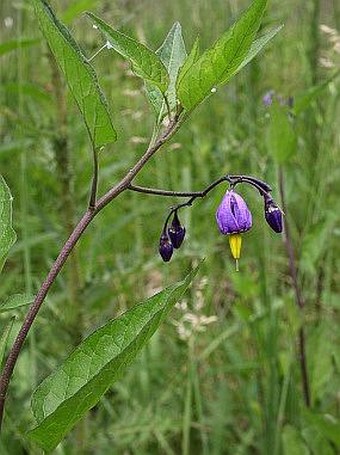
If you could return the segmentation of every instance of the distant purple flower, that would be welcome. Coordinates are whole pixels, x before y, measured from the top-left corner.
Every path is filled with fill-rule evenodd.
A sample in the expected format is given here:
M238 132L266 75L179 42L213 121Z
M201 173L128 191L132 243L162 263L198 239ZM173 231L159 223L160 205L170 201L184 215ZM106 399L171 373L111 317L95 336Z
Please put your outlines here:
M273 231L277 233L281 233L283 228L282 216L282 212L278 205L274 202L272 198L265 197L265 218L268 224L272 229Z
M169 262L172 256L173 252L173 246L168 236L165 232L163 232L160 238L159 248L159 252L164 262Z
M178 249L181 245L184 239L185 235L186 232L185 227L182 226L179 220L177 213L177 211L175 211L175 212L172 223L168 230L168 234L171 240L171 242L174 248Z
M242 197L234 191L231 190L226 192L224 197L216 212L216 220L221 233L225 235L246 232L252 227L252 215Z
M290 96L286 99L281 95L276 93L275 90L271 89L264 94L262 98L262 103L263 101L264 106L268 107L272 105L275 101L281 106L286 106L290 109L292 109L294 104L294 98Z
M269 90L269 91L265 93L262 99L263 104L266 106L271 106L273 102L274 94L275 96L275 91L273 90Z

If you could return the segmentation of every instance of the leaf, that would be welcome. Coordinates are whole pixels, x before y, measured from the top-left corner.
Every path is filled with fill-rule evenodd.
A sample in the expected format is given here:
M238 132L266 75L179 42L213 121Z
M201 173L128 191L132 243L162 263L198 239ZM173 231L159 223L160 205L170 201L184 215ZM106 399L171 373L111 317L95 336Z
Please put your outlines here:
M181 297L197 273L195 268L184 280L169 287L154 296L135 306L119 317L110 321L92 334L80 344L59 368L41 383L34 393L32 400L32 409L39 425L29 432L29 436L47 451L53 450L67 433L84 414L96 404L111 385L121 376L125 369L136 357L138 353L148 341L174 305Z
M180 68L183 64L187 56L185 45L183 38L181 25L177 22L175 22L159 49L156 52L166 69L169 75L169 85L166 94L170 109L172 112L176 107L176 82L178 73ZM157 87L148 84L146 87L149 99L155 110L158 118L158 123L160 123L162 119L167 112L166 105L162 94Z
M12 316L5 326L2 330L1 332L0 343L0 367L1 369L6 349L6 348L11 331L15 320L15 316Z
M268 144L269 150L275 160L281 164L286 162L296 153L296 145L297 139L293 124L290 118L287 106L281 106L278 102L274 102L270 108L270 121L268 133Z
M19 39L7 41L0 44L0 56L1 56L7 53L20 48L26 48L39 43L40 41L39 39L35 39L19 38Z
M235 74L242 63L247 56L256 33L258 31L267 2L267 0L254 0L250 7L245 11L237 22L224 34L217 41L211 48L204 52L198 60L191 67L182 78L178 88L178 96L183 106L187 111L191 111L207 97L210 95L212 89L219 85L228 81Z
M265 34L258 38L254 40L246 57L238 68L236 74L251 61L275 36L283 27L283 25L280 25L266 32ZM227 81L227 80L223 82L224 83L228 82Z
M35 297L33 295L23 294L16 294L7 298L4 302L0 304L0 313L11 311L18 308L29 305L29 304L33 302Z
M197 37L192 48L190 52L179 71L176 83L177 92L178 90L179 85L180 85L183 78L196 61L198 60L199 56L200 49L199 42L199 37Z
M93 147L97 149L105 145L116 141L117 135L112 122L107 104L99 85L96 73L67 29L56 17L53 11L45 0L32 0L40 25L42 31L60 68L64 74L71 92L79 108L87 128Z
M16 240L16 234L12 226L12 201L13 199L10 190L5 181L3 177L0 174L0 274L10 249Z
M164 94L169 84L169 77L166 69L158 56L151 50L141 43L114 29L92 13L86 13L89 17L103 34L116 52L117 52L132 63L134 73L145 81L147 81L157 86L162 93Z

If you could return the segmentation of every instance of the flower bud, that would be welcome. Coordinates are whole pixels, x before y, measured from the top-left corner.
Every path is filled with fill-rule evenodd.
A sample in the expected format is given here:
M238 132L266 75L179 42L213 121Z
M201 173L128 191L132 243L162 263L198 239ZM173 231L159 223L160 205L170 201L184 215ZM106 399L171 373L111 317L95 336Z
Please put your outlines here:
M181 245L184 239L185 235L186 232L185 227L182 226L179 220L177 213L177 211L175 211L175 212L172 223L168 230L168 234L171 240L171 242L174 248L178 249Z
M173 252L173 246L168 236L164 230L160 238L159 248L159 252L164 262L169 262L172 256Z
M278 205L274 202L272 198L265 196L265 218L268 224L272 229L273 231L277 233L281 233L283 228L282 216L282 212Z

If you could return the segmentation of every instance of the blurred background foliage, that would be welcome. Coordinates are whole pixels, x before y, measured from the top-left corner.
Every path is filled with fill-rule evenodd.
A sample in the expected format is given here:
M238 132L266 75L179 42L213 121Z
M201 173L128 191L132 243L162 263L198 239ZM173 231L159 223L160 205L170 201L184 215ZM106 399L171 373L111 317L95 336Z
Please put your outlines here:
M30 336L15 371L8 402L4 436L0 446L1 455L39 454L38 449L25 440L25 433L34 421L28 406L32 389L70 352L80 339L109 319L179 278L202 258L206 258L189 296L179 304L136 362L90 414L56 450L55 454L285 454L336 454L340 446L339 253L340 228L339 167L339 84L335 74L340 62L340 8L336 0L272 1L263 26L284 23L285 27L262 54L246 67L227 87L220 90L199 108L167 147L150 162L137 179L139 184L176 190L200 190L225 173L251 174L270 182L279 201L278 166L283 171L288 219L298 264L298 281L306 303L303 314L297 309L283 240L269 229L264 220L262 202L252 190L241 189L253 213L254 228L244 236L240 273L236 273L228 250L227 239L219 234L215 222L215 211L225 188L217 188L208 198L183 211L181 218L187 229L186 242L169 264L163 264L157 252L159 235L168 209L176 200L125 192L99 215L80 242L76 252L54 286ZM70 229L86 207L92 167L89 143L83 123L40 33L29 2L2 0L0 7L0 136L0 173L6 178L14 197L14 222L18 237L0 280L0 298L19 292L35 293ZM91 9L109 23L157 49L175 20L182 24L188 51L199 33L203 49L211 44L249 2L242 0L174 0L170 2L151 0L54 0L52 5L60 17L66 22L89 57L103 44L100 36L82 13ZM120 56L103 51L94 63L110 104L119 136L118 142L102 152L100 166L100 191L108 189L143 152L152 131L153 113L146 100L141 83ZM301 101L292 120L294 141L285 157L285 134L276 126L276 152L269 109L263 106L262 97L271 88L283 97ZM295 340L301 324L305 327L312 405L310 410L304 406ZM25 310L17 310L11 338L18 328ZM2 331L11 316L0 313Z

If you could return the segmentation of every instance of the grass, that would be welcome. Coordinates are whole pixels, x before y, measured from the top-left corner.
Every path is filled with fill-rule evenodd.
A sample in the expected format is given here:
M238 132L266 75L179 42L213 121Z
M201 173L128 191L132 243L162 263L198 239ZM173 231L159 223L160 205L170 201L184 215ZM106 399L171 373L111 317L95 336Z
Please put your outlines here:
M242 191L254 214L254 227L244 238L240 272L235 274L226 239L218 233L213 216L224 189L218 189L208 198L181 212L188 234L184 245L169 264L163 264L157 254L158 238L167 210L174 201L126 192L101 214L77 247L80 280L74 290L68 269L62 273L52 291L17 366L10 392L1 454L39 454L24 437L33 420L28 406L32 387L58 365L72 349L77 339L164 285L182 277L189 266L206 257L198 279L184 303L174 311L124 378L115 385L86 419L86 424L72 433L54 453L59 454L265 454L336 454L339 443L339 267L339 229L338 164L340 143L336 121L339 115L339 84L336 78L296 117L297 151L284 167L287 215L299 267L299 282L306 304L302 315L296 308L284 242L266 227L261 201L249 190ZM286 97L300 94L329 78L335 71L319 65L320 56L339 63L326 34L320 32L320 23L335 28L340 25L336 3L280 1L272 1L266 22L285 23L285 27L266 52L201 107L168 147L149 164L137 181L141 184L181 190L198 190L225 173L248 173L271 182L278 200L278 169L268 142L268 115L261 102L262 95L271 87ZM18 239L0 281L0 296L37 289L65 237L66 225L61 177L54 134L60 132L60 110L54 100L55 90L46 45L42 42L28 48L22 48L2 56L0 100L1 118L0 172L6 177L14 196L14 218ZM142 2L89 2L89 8L110 22L157 48L175 19L182 23L188 49L199 32L205 49L248 2L239 1L191 2L146 0ZM121 175L141 153L152 129L152 116L139 84L120 57L102 54L95 60L106 94L110 100L120 138L117 144L101 156L101 190L105 189ZM74 182L70 189L75 203L71 217L77 218L87 203L91 164L87 137L72 100L65 92L68 116L66 133ZM3 1L0 7L1 24L13 18L13 27L2 27L1 41L38 36L34 15L27 3ZM296 344L300 323L305 328L312 403L310 411L304 406ZM100 45L100 40L82 15L75 15L70 26L90 56ZM196 330L186 319L188 314L214 316L218 319ZM60 14L70 4L61 0L52 4ZM13 334L24 314L18 310ZM9 316L0 315L1 327L5 327Z

